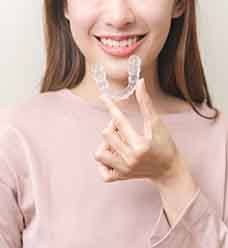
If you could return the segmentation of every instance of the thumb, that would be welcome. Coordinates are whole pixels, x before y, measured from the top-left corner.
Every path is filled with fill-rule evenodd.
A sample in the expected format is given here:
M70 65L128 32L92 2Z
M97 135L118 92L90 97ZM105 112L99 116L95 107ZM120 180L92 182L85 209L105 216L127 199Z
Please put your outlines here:
M149 94L146 88L144 78L140 79L136 87L136 96L144 121L144 130L146 137L152 137L152 124L157 118L158 117L152 102L151 96Z
M144 118L149 121L150 120L157 117L157 114L153 105L152 99L150 95L149 94L148 90L146 88L145 82L143 78L141 78L137 84L136 89L136 96L140 109Z

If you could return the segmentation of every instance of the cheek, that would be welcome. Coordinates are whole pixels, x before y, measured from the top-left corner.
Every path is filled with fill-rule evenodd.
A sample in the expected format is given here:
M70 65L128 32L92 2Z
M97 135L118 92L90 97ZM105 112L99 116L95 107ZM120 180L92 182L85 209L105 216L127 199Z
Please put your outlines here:
M152 18L150 20L152 30L152 34L154 30L154 32L155 38L159 39L162 44L161 45L163 44L167 37L169 33L171 22L171 17L169 14L161 12L159 13L154 14Z
M144 19L143 19L148 27L149 32L150 30L151 47L154 51L153 52L155 56L158 55L166 40L169 33L172 17L171 12L172 14L171 7L169 6L164 6L161 4L157 4L153 3L155 4L150 4L150 6L146 8L144 8L142 14L143 12Z
M149 6L147 6L147 9L144 9L144 18L151 31L155 33L161 33L165 32L166 33L169 28L171 21L171 10L170 5L166 6L161 5L157 4L152 5L152 4Z
M88 38L89 29L90 29L95 22L97 18L97 11L93 10L98 8L98 1L94 0L94 1L89 0L85 0L80 1L79 0L75 0L70 2L68 6L69 12L70 22L72 34L76 42L80 42L80 40ZM82 2L82 1L83 1L83 5Z

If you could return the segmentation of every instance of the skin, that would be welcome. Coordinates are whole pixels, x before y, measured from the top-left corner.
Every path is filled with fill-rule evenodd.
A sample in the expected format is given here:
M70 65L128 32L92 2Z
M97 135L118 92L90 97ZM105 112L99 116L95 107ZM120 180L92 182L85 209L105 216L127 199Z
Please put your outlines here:
M86 59L86 75L80 84L71 91L90 101L98 101L102 104L105 104L112 117L110 122L102 133L104 139L93 157L99 162L98 168L105 182L112 182L118 180L127 180L135 178L145 178L155 183L160 193L163 205L172 226L184 207L197 191L198 186L191 176L188 163L178 150L168 130L160 118L160 114L174 111L174 113L190 107L179 100L168 96L163 93L159 86L157 70L157 58L167 38L172 19L180 16L184 11L183 1L165 0L140 0L82 0L68 0L68 7L65 11L65 15L69 20L73 37ZM127 76L127 58L115 57L104 53L99 47L93 35L129 33L148 33L148 34L142 45L134 52L142 58L142 79L137 85L136 93L127 99L116 102L101 96L90 73L90 66L97 62L102 62L108 75L110 86L116 89L126 88ZM123 107L129 110L137 110L142 113L144 120L144 135L138 135L125 115L120 111Z
M159 113L176 112L180 112L192 108L186 102L166 94L160 89L157 70L157 58L167 38L171 24L172 18L176 18L183 14L184 10L184 6L182 2L175 4L174 0L146 0L142 1L136 0L111 0L107 1L103 0L84 0L83 5L81 0L68 0L67 5L67 9L65 9L65 16L69 21L73 37L76 43L86 58L86 73L84 78L79 85L74 88L72 92L92 102L97 101L101 104L99 100L100 93L90 72L91 65L95 63L102 63L108 75L109 84L112 89L118 90L126 87L128 81L127 58L115 57L107 54L98 46L98 42L93 35L112 34L122 34L133 33L148 34L142 45L134 52L142 58L142 70L141 75L145 80L146 86L157 110ZM134 93L127 99L117 103L118 107L131 111L139 111L139 107Z
M170 134L153 105L153 102L145 86L144 80L142 78L136 87L136 97L144 122L144 135L139 135L125 116L114 102L104 96L100 97L111 114L112 118L108 125L108 127L104 129L102 133L104 140L95 154L95 158L99 163L98 168L105 182L112 182L118 180L127 180L137 178L145 178L154 183L159 191L163 206L167 214L170 224L174 225L182 212L197 193L198 194L199 188L192 176L189 169L190 165L178 150L176 145Z

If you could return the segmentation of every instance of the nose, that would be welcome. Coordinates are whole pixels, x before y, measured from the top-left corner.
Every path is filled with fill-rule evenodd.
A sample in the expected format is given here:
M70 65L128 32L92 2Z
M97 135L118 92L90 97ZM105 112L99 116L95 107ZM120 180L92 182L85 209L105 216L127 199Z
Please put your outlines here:
M134 13L131 8L128 2L128 0L108 0L107 3L107 8L105 12L106 14L104 20L105 18L105 23L106 25L114 27L116 29L121 29L135 22L135 17Z

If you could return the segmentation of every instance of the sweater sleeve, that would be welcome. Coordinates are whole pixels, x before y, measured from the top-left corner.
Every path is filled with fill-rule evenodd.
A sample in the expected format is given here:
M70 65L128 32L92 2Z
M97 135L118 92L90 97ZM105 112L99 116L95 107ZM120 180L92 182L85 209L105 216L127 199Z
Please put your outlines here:
M19 189L19 180L14 170L10 165L13 158L16 150L17 143L11 144L11 140L8 134L8 128L1 125L0 132L0 247L9 248L22 248L22 242L23 220L23 216L19 207L18 201Z
M213 208L211 202L204 193L200 189L190 201L182 212L174 225L170 226L164 209L162 208L158 219L152 231L150 238L150 248L165 248L171 247L194 248L228 248L228 145L226 141L226 157L224 193L223 210L222 216L219 216Z

